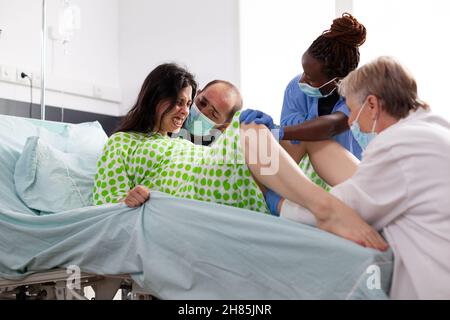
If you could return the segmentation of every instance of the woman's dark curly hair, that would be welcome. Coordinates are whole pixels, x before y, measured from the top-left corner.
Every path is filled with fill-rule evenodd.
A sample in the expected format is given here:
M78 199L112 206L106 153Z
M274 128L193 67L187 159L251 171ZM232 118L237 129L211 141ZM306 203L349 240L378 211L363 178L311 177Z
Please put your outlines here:
M161 101L168 100L171 102L171 106L165 111L162 117L170 111L176 105L180 91L188 86L192 86L192 100L193 102L197 91L197 84L193 75L186 70L173 63L163 64L157 67L148 75L143 84L135 104L121 122L116 132L136 132L147 133L152 131L156 123L156 108Z
M307 51L314 58L322 62L324 67L323 72L330 78L345 78L349 73L357 68L360 60L359 47L366 41L366 28L360 23L349 13L344 13L341 17L334 20L330 29L323 32L312 44Z

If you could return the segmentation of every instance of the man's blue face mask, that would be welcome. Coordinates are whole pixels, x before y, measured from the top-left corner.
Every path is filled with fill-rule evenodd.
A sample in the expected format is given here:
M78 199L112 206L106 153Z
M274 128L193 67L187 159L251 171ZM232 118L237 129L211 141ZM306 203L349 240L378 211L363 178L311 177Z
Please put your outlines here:
M330 92L324 95L321 91L324 87L337 80L337 78L333 78L333 79L329 81L321 86L317 88L309 85L305 83L299 82L299 86L300 88L307 96L317 98L324 98L329 96L334 93L334 91L338 88L336 87Z
M372 132L371 133L367 133L361 132L360 126L358 122L359 119L362 112L366 105L366 103L364 103L357 116L353 122L350 129L355 139L359 144L363 150L365 150L369 144L377 135L375 131L377 120L375 120L372 128Z
M218 125L202 113L194 103L191 108L190 112L185 124L185 128L192 134L195 136L205 136L209 135L212 129Z

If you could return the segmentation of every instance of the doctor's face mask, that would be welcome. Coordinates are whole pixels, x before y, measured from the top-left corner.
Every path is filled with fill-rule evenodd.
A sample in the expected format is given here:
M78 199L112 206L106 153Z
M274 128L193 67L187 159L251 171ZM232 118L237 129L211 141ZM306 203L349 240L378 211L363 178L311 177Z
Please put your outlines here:
M361 131L359 122L358 121L367 103L367 100L363 105L359 111L357 116L351 125L350 129L355 139L359 144L363 150L365 150L369 144L377 135L378 134L375 132L377 121L376 119L373 124L372 130L370 133L366 133Z

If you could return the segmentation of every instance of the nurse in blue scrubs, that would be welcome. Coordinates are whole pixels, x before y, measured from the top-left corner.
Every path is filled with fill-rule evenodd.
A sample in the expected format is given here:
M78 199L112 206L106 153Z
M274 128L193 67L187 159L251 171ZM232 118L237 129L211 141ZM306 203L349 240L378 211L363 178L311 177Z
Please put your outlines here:
M288 85L285 92L281 118L281 130L276 130L281 144L297 163L309 179L326 190L330 190L330 186L325 183L317 174L311 164L301 141L318 141L334 139L357 158L361 159L362 149L353 136L348 125L349 110L344 98L340 96L337 90L337 83L358 67L360 59L359 47L366 41L366 28L348 13L344 13L341 17L334 20L330 29L325 31L317 38L303 55L302 60L303 73L295 77ZM254 110L245 110L241 116L241 120L245 123L253 122L266 125L273 129L273 119L260 111ZM274 215L278 215L277 206L281 198L271 190L267 190L265 195L268 206Z
M348 120L349 110L343 97L339 96L336 89L338 81L357 68L360 58L359 47L366 41L366 28L361 24L350 14L344 13L341 17L334 20L331 28L318 37L304 54L302 60L303 73L295 77L288 85L285 92L281 118L281 127L291 126L285 129L283 140L292 140L292 144L285 146L290 155L298 162L303 158L304 154L301 148L296 147L300 141L316 141L334 139L358 158L361 159L361 148L352 135L348 126Z

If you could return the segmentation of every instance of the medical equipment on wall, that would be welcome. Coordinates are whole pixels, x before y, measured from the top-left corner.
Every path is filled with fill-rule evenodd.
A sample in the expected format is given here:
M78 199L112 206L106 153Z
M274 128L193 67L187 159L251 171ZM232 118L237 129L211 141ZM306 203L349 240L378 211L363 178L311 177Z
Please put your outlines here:
M46 0L42 0L42 18L41 41L41 121L46 119L45 115L46 97L46 50L47 40L46 42L47 36L46 34L47 26Z
M65 43L69 42L74 33L81 28L81 11L79 7L73 4L68 0L64 0L64 4L59 14L59 25L58 30L63 39L64 44Z
M64 48L64 52L67 53L67 46L75 32L81 28L81 11L79 6L72 4L70 0L63 0L63 5L59 12L58 21L58 29L52 28L49 29L50 37L52 40L61 42ZM41 41L41 120L46 120L46 114L45 109L46 105L46 59L47 33L47 5L46 0L42 0L42 18Z
M49 35L52 40L61 43L64 49L65 56L68 52L68 45L75 33L77 31L81 29L81 10L79 6L72 4L70 0L64 0L58 14L58 23L57 27L49 27Z

